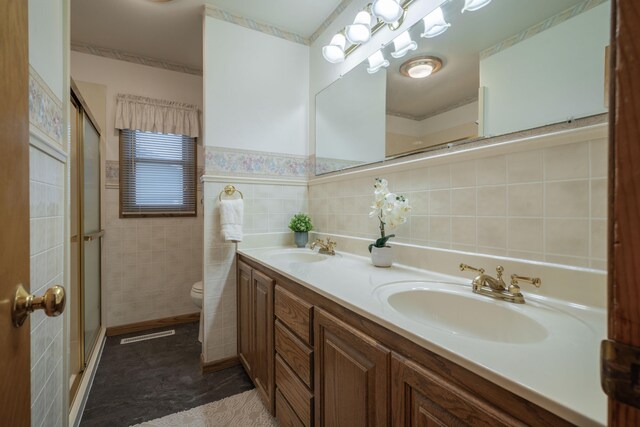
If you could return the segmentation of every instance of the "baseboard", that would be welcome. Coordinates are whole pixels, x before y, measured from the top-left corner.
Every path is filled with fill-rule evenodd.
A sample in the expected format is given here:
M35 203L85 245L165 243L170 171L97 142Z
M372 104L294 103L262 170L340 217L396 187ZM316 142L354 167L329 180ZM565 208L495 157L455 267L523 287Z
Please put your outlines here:
M113 336L120 335L152 329L187 323L198 322L200 319L200 312L169 317L165 318L152 320L117 326L107 328L106 333L107 336Z
M201 353L200 362L202 373L209 373L218 371L239 365L240 361L238 357L234 356L227 358L208 363L204 363L203 355Z

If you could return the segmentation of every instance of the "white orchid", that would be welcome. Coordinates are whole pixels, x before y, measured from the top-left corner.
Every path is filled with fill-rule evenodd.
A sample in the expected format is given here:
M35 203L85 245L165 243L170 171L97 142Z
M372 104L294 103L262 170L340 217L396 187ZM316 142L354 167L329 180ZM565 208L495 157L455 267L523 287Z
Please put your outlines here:
M369 215L371 217L377 216L380 222L380 227L381 237L374 243L370 245L369 250L373 247L384 247L389 239L396 235L385 235L385 225L392 229L407 221L407 216L411 209L408 200L404 197L388 191L388 180L376 178L374 185L374 202L371 208L372 210Z

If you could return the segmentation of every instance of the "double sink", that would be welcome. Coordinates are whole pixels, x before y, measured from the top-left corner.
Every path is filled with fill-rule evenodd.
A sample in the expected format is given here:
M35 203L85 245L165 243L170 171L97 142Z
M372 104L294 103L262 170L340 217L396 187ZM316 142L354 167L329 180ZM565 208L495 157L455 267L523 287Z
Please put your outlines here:
M471 286L448 282L404 280L380 284L374 287L372 293L385 309L393 311L411 322L458 336L487 341L514 344L525 344L543 341L557 328L559 318L567 319L573 327L584 328L584 332L589 333L589 327L556 307L532 299L526 304L516 304L495 300L472 293ZM303 265L330 262L333 257L304 249L278 249L265 254L267 259L276 266L280 265L288 267L294 271L304 269ZM342 256L336 253L335 257Z

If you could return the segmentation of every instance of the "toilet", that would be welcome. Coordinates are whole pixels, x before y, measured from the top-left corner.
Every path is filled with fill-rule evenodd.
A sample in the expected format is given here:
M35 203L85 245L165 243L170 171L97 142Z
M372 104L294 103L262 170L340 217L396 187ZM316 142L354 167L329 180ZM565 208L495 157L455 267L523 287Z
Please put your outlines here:
M200 310L200 319L198 339L201 343L203 339L203 314L202 310L203 300L203 281L199 281L194 283L191 289L190 294L191 298L194 303Z

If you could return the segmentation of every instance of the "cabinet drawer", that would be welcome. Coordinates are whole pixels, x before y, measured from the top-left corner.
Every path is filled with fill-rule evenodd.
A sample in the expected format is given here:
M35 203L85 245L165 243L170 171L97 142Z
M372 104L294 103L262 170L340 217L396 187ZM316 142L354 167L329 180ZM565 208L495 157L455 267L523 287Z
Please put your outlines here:
M313 306L289 292L278 286L275 287L275 313L276 317L307 344L312 346L312 320Z
M276 393L276 418L278 422L281 427L304 427L304 425L295 413L295 412L277 388Z
M305 383L307 387L312 388L312 360L313 354L312 350L308 347L290 331L278 320L275 321L275 343L276 351L300 378Z
M302 422L305 427L311 427L312 421L313 395L297 377L293 371L289 368L279 355L276 355L276 386L280 391L290 405L293 410Z

